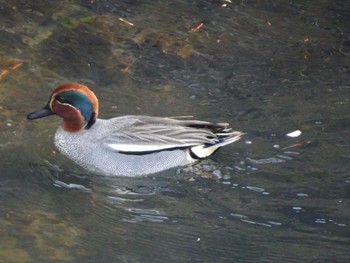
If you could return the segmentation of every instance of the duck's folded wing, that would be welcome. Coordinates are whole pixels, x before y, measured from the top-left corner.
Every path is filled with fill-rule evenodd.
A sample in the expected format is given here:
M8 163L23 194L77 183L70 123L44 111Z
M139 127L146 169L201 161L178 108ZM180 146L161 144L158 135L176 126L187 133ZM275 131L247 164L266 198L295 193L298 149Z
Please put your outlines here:
M213 131L207 128L198 128L195 121L181 121L170 119L162 119L162 121L154 122L144 122L139 120L132 125L126 127L111 134L106 138L104 140L104 145L112 150L125 153L144 153L157 151L178 149L207 144L215 144L218 137ZM205 122L197 122L203 125L204 123L209 124Z

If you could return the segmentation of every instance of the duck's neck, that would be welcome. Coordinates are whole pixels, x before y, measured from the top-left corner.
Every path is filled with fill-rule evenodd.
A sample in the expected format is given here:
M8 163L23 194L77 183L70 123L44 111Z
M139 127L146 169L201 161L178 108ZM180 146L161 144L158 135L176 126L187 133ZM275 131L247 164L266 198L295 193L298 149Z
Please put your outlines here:
M96 118L92 117L88 123L87 123L83 120L85 119L81 117L83 116L77 116L75 117L71 115L69 119L64 119L62 123L62 126L65 131L70 132L78 132L85 129L90 129L96 121Z
M61 117L63 117L63 119L62 126L65 131L70 132L78 132L82 130L86 126L84 118L80 112L80 111L72 107L69 112L70 113L66 115L61 113Z

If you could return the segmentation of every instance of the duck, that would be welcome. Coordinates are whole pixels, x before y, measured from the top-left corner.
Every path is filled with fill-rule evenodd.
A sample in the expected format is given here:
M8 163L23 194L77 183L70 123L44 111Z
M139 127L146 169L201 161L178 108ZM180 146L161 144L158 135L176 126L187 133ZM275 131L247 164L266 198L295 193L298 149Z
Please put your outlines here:
M166 117L158 117L139 115L131 115L115 117L110 119L98 119L99 103L93 91L83 84L73 83L66 83L56 88L52 93L47 104L42 108L27 115L28 121L53 115L57 115L63 119L62 123L57 130L54 136L54 144L61 153L82 167L95 173L111 176L125 176L132 177L158 173L173 168L189 165L201 159L209 157L220 148L237 141L242 137L243 133L239 131L232 131L228 123L215 123L206 121Z

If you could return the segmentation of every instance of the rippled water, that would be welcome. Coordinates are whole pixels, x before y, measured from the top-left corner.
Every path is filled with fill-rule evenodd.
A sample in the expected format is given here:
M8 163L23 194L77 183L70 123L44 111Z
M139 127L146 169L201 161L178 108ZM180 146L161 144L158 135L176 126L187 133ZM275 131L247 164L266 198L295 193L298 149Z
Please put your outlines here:
M349 106L350 4L346 1L261 1L104 1L95 1L0 1L0 211L0 262L347 262L349 258L349 186L350 182L349 149L350 121ZM100 99L102 118L126 114L142 114L164 116L192 115L199 119L230 122L233 127L247 133L241 141L224 148L211 158L193 166L170 170L156 175L139 178L109 178L90 174L56 152L52 142L54 132L61 121L54 117L31 122L25 119L26 114L45 104L53 88L67 81L86 83L94 90ZM302 134L296 137L285 135L300 130Z

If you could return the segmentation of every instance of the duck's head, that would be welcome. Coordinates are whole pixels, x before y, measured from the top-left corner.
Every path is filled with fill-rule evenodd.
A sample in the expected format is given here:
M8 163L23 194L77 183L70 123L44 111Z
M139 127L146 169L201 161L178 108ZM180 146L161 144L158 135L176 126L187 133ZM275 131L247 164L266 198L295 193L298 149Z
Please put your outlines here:
M95 123L98 113L98 100L94 93L87 87L83 85L75 83L69 83L60 86L53 91L47 104L42 108L37 111L31 113L26 117L30 120L41 118L55 114L63 118L63 122L62 125L65 130L71 132L77 132L83 129L88 129Z

